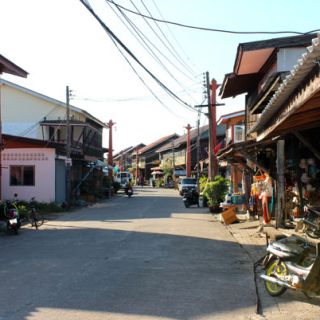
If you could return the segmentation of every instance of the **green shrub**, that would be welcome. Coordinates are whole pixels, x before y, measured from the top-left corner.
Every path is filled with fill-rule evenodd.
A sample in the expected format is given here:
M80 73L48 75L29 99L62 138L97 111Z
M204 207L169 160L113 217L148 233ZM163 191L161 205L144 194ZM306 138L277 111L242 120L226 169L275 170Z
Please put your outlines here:
M228 191L229 184L229 180L226 179L220 176L216 176L213 181L208 182L205 188L203 193L204 195L208 200L209 207L210 206L219 206L221 202L223 202L226 195Z
M156 187L159 188L163 187L164 185L164 180L162 179L157 179L156 182Z
M199 191L201 194L204 190L208 182L208 178L206 176L202 176L201 178L200 176L199 183Z

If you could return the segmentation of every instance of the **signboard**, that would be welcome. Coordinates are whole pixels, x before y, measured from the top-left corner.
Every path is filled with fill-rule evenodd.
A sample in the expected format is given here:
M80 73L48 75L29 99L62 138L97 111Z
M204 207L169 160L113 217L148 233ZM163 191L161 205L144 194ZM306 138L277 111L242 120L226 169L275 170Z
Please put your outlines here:
M66 158L65 161L65 165L68 166L72 166L72 159L70 158Z

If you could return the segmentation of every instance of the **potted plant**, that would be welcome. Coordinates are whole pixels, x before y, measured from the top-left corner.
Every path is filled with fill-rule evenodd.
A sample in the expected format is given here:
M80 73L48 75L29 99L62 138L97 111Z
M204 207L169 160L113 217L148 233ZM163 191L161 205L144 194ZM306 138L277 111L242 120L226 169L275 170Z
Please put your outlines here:
M204 195L207 199L210 212L219 212L220 210L220 203L223 202L226 195L228 191L229 185L229 180L226 179L220 176L215 176L217 177L214 177L213 181L207 183L203 193Z

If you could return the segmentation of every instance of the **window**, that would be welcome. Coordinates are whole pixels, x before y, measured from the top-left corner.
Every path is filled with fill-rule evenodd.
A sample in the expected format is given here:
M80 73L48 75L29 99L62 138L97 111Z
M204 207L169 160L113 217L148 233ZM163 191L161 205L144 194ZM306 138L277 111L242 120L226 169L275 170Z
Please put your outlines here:
M10 185L13 186L34 186L35 184L35 167L33 166L10 166Z
M245 139L244 132L245 134L244 129L244 125L235 125L234 130L234 141L235 143L244 141Z

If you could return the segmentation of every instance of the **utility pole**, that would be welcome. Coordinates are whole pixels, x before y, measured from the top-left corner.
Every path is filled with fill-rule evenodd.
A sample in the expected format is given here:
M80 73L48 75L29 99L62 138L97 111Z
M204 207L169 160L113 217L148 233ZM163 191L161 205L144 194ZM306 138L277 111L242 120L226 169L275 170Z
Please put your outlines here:
M217 158L215 153L215 149L217 145L217 138L216 140L217 132L216 111L216 107L218 104L216 102L216 97L217 83L215 79L212 79L210 89L211 87L211 107L212 127L212 151L211 149L212 155L213 160L212 158L214 176L218 174L218 165Z
M111 119L107 124L107 125L109 129L109 142L108 159L108 174L112 179L113 174L112 170L109 169L112 167L113 167L113 134L112 129L114 124L115 124Z
M197 160L196 158L197 166L197 182L199 185L200 171L200 163L199 165L200 159L200 109L198 109L197 129L197 143L196 141L197 149Z
M187 129L187 144L186 161L186 176L189 177L191 176L191 156L190 139L190 131L192 127L191 127L189 123L185 128Z
M70 206L71 196L71 143L70 112L70 93L69 86L66 86L66 163L66 200L68 208Z
M208 105L209 135L209 148L208 153L209 159L208 176L209 180L213 181L214 175L214 161L213 152L214 148L213 143L213 126L212 107L211 103L212 103L211 99L210 88L209 76L209 72L206 72L206 77L207 97Z
M214 150L216 146L216 106L220 106L225 104L220 103L216 103L216 91L218 86L215 79L213 79L210 85L209 78L209 72L206 72L206 85L207 101L207 105L196 105L195 107L201 108L204 107L208 107L208 115L207 113L209 124L209 128L208 132L209 138L208 154L209 160L208 173L208 177L211 182L218 171L218 163L217 163ZM211 96L210 90L212 90L212 94Z

